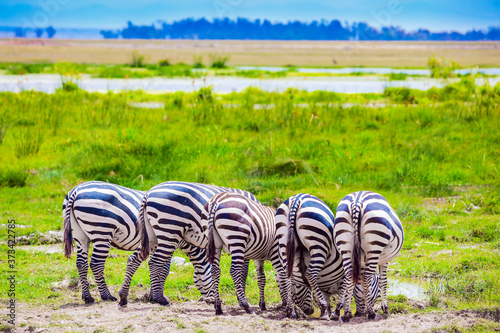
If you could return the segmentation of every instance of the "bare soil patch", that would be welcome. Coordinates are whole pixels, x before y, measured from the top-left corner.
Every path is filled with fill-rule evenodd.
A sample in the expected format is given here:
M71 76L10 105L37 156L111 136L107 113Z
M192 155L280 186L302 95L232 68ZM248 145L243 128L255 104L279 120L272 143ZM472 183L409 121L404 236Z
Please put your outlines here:
M0 59L7 62L58 61L67 61L81 63L130 63L132 50L136 50L145 56L148 63L156 63L161 59L167 58L173 63L193 63L193 55L204 55L204 62L208 61L207 56L212 53L221 53L230 55L229 65L273 65L283 66L291 64L297 66L407 66L426 67L429 56L443 57L453 60L464 66L500 66L500 42L435 42L379 41L265 41L173 40L66 40L0 39Z
M354 318L348 324L337 321L320 321L316 319L300 320L285 319L282 311L273 305L269 311L262 312L254 305L255 314L249 315L237 306L223 306L224 315L215 317L213 306L203 302L189 301L182 303L175 303L169 307L164 307L154 304L139 302L132 302L125 308L120 308L117 303L101 302L89 305L78 303L71 303L56 307L25 304L18 304L18 320L15 332L159 332L175 331L194 332L311 332L323 332L426 332L436 328L448 326L459 327L469 327L484 320L480 313L466 312L438 312L400 315L378 316L373 322L363 318Z

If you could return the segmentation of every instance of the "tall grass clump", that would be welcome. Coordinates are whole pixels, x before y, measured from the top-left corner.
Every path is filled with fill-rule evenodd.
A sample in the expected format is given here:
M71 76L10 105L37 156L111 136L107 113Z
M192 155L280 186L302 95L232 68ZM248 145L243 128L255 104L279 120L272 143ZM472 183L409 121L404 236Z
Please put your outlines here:
M457 75L455 71L461 68L461 66L455 62L444 59L446 58L437 59L434 54L431 58L430 56L428 60L427 66L431 72L431 78L444 78L446 79L456 77Z
M33 155L38 153L41 145L43 141L43 134L42 130L27 128L13 131L14 143L15 156L20 159L27 156Z
M227 67L226 64L229 61L230 57L229 55L226 55L215 53L209 55L210 60L211 64L210 67L217 69L222 69Z
M196 69L199 69L204 68L203 59L203 55L193 55L193 63L192 67Z
M139 53L138 51L134 50L131 55L132 59L130 65L132 67L136 68L140 68L145 67L145 56L140 54Z
M19 169L8 168L7 170L1 170L0 175L0 188L3 187L24 187L26 184L28 176L28 174L25 170Z
M55 69L60 76L61 82L61 87L62 91L69 92L73 92L79 90L78 80L81 74L81 73L77 65L67 62L63 62L55 64Z

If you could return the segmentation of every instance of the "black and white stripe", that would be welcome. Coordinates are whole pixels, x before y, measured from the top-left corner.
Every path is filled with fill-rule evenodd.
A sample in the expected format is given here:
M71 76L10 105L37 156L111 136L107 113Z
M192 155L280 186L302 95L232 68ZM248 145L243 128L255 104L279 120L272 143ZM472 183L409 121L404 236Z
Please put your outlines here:
M203 232L200 222L202 213L206 211L204 206L215 194L228 191L238 193L253 201L258 202L254 195L246 191L204 184L171 181L155 186L146 193L141 204L139 215L139 227L141 234L141 259L145 260L149 254L151 248L157 247L149 261L151 288L151 300L163 305L169 305L168 301L163 294L163 288L169 270L172 254L181 242L185 239L185 235L188 231L197 233L197 240L191 239L192 244L199 247ZM126 283L130 281L125 281L123 288L128 287Z
M71 257L73 239L75 241L77 250L77 258L76 263L80 278L82 293L82 299L87 303L92 303L95 299L91 296L87 279L88 267L88 254L91 242L94 246L90 266L94 275L102 300L116 301L115 297L111 295L104 279L104 266L109 253L110 247L135 252L128 258L128 266L139 266L141 262L138 257L138 248L140 244L140 236L137 223L140 205L145 192L103 182L86 182L75 187L66 195L63 205L63 221L65 252L67 258ZM192 246L183 242L180 247L187 254L194 266L194 282L203 297L211 297L211 284L210 265L206 259L206 251ZM126 280L132 278L127 266ZM120 291L120 295L128 293L128 289Z
M398 255L403 244L404 237L403 228L397 215L382 195L373 192L361 191L346 195L338 205L334 228L336 245L342 255L345 274L345 278L341 297L336 310L336 315L340 314L340 308L344 308L343 320L348 322L352 315L350 307L354 287L361 279L365 300L370 294L372 276L377 273L377 266L379 267L380 279L380 287L382 299L382 311L388 313L386 293L387 281L387 264ZM366 312L370 319L376 318L372 304L368 301Z
M245 285L248 261L253 259L257 269L258 283L260 294L259 306L262 311L266 310L265 304L264 289L266 281L264 270L264 260L271 260L278 275L281 268L277 252L278 246L276 239L276 225L274 220L275 210L259 203L237 193L226 192L215 195L205 207L209 216L202 215L202 226L208 228L206 233L208 241L207 250L208 259L212 266L212 276L214 283L215 305L216 315L222 315L222 309L218 286L221 272L219 262L223 247L231 256L231 264L230 273L235 286L238 300L241 307L245 309L247 313L253 313L245 295Z
M305 272L310 260L310 256L308 252L298 250L295 256L293 272L293 283L292 290L294 303L307 315L311 315L314 311L313 297L311 289L305 276ZM318 286L322 293L328 305L328 312L331 313L331 296L341 293L344 275L343 272L342 261L338 251L334 251L327 259L323 268L318 275ZM365 301L361 285L358 284L354 291L354 296L356 307L356 312L355 316L360 316L365 315ZM372 280L372 287L369 301L374 305L380 294L378 273ZM339 269L342 271L342 275L338 275Z
M283 266L288 275L286 281L287 303L286 308L287 316L296 317L293 306L292 287L293 283L292 274L295 261L295 254L307 252L310 259L304 271L304 277L319 303L321 311L320 319L329 320L329 307L318 285L318 276L323 269L328 258L336 253L333 234L334 215L328 206L317 197L307 194L298 194L286 200L279 208L276 214L277 236L279 240L279 254ZM340 264L336 262L334 257L329 279L333 281L340 281L343 275L343 271Z

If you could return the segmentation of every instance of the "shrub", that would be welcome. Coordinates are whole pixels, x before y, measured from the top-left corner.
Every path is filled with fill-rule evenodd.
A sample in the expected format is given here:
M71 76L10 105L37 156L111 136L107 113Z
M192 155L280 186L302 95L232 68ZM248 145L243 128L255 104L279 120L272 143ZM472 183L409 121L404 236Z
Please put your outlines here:
M458 76L455 72L456 70L461 68L461 66L455 62L447 60L443 58L439 59L434 56L428 58L427 67L430 69L432 78L452 78Z
M164 60L160 60L158 64L161 67L166 67L171 65L170 61L167 59L162 59Z
M132 54L132 58L131 67L138 68L140 68L144 67L145 63L144 65L145 56L140 54L136 51L133 51Z
M214 68L218 69L222 69L227 67L226 64L230 57L229 55L223 55L215 53L209 56L211 61L211 67Z
M203 56L201 55L194 55L193 57L194 61L192 67L195 68L199 69L200 68L204 68L203 61Z
M415 97L412 93L410 89L406 87L385 87L383 95L398 103L411 104L417 104Z

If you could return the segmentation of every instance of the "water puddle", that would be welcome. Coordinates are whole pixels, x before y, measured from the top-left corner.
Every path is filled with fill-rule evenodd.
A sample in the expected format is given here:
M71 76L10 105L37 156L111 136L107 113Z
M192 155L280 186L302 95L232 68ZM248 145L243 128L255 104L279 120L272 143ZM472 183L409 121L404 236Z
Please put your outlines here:
M403 295L412 300L421 301L428 300L429 296L427 292L429 289L429 284L425 281L414 279L405 279L391 278L388 282L388 295L396 296L399 295Z

